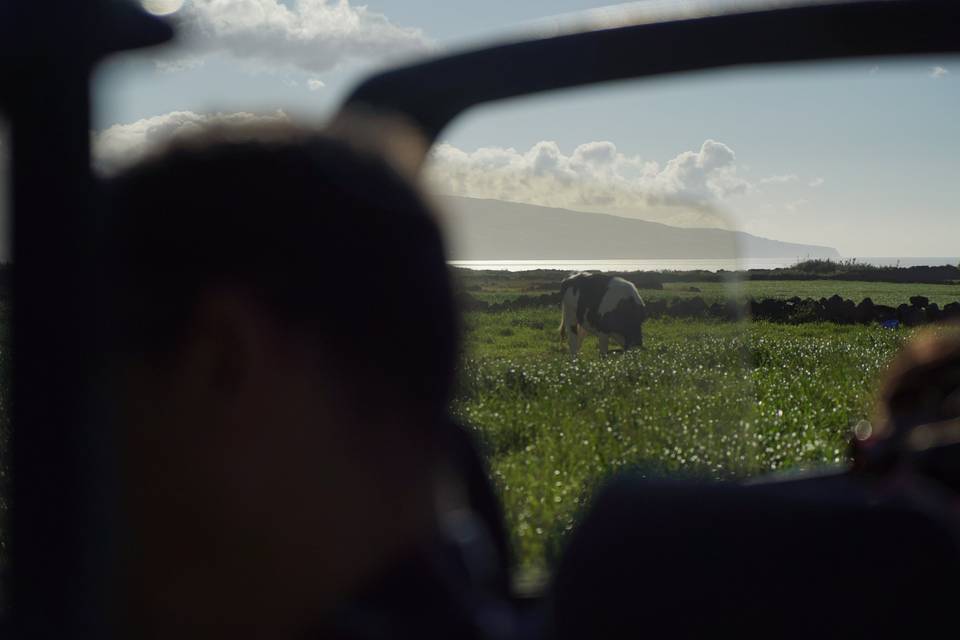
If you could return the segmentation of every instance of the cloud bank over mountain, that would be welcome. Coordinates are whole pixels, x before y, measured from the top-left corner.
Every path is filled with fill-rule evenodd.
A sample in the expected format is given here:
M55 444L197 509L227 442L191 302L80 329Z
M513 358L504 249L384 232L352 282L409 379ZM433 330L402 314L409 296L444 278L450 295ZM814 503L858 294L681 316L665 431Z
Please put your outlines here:
M545 206L614 211L629 211L639 207L660 206L680 206L704 209L734 196L746 194L755 187L737 174L736 156L733 150L722 142L707 139L698 150L684 151L662 165L620 152L612 141L595 141L582 144L566 155L554 141L539 142L526 151L499 147L483 147L469 153L449 144L440 144L433 150L429 172L430 183L439 191L453 195L514 201Z

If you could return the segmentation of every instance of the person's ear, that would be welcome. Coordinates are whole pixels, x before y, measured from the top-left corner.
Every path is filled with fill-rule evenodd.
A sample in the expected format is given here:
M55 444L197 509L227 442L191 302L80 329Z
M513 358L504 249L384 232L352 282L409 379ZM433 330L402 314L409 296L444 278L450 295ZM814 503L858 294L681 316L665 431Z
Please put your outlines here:
M190 348L193 377L192 383L200 385L203 390L231 401L247 393L256 382L256 377L265 355L264 312L260 304L244 289L232 287L221 287L203 293L196 305L188 342Z

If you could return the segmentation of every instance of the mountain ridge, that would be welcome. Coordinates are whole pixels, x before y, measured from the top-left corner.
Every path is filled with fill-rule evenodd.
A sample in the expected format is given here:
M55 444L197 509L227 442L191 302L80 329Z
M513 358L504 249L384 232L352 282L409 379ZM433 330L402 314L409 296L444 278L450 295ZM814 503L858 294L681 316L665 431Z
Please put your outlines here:
M600 213L593 213L498 200L442 195L436 197L442 203L449 225L450 260L486 260L561 259L565 260L636 259L840 258L839 252L834 247L779 241L743 232L706 227L678 227L661 223Z

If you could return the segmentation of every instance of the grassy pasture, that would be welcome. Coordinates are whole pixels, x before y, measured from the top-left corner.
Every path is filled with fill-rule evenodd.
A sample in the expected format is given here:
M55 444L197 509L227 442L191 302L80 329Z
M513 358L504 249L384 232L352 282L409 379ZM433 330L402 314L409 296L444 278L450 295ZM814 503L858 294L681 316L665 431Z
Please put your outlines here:
M503 501L519 562L524 571L535 575L549 566L584 503L598 484L615 472L628 468L720 478L740 478L784 470L806 469L844 463L846 443L852 426L870 415L874 386L887 361L911 333L874 327L827 324L784 325L761 322L733 323L705 320L657 319L645 324L645 349L599 359L595 338L588 338L578 360L572 363L558 340L559 309L532 308L515 311L470 313L465 317L466 347L455 414L476 430L488 456L494 480Z

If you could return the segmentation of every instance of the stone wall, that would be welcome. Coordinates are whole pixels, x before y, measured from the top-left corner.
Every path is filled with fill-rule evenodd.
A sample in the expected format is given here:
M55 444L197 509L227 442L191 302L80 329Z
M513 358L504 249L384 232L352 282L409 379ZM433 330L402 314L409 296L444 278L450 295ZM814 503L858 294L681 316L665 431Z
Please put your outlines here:
M909 301L896 307L874 304L869 297L858 303L835 295L829 298L805 298L748 300L741 303L730 301L708 305L701 296L646 301L648 317L701 318L713 318L725 320L734 320L746 317L780 323L831 322L841 324L862 324L881 323L913 326L944 320L960 320L960 301L949 303L941 307L922 296L911 297ZM462 291L458 296L462 310L496 312L546 306L559 306L561 299L559 292L539 295L522 295L517 298L500 303L488 303Z

